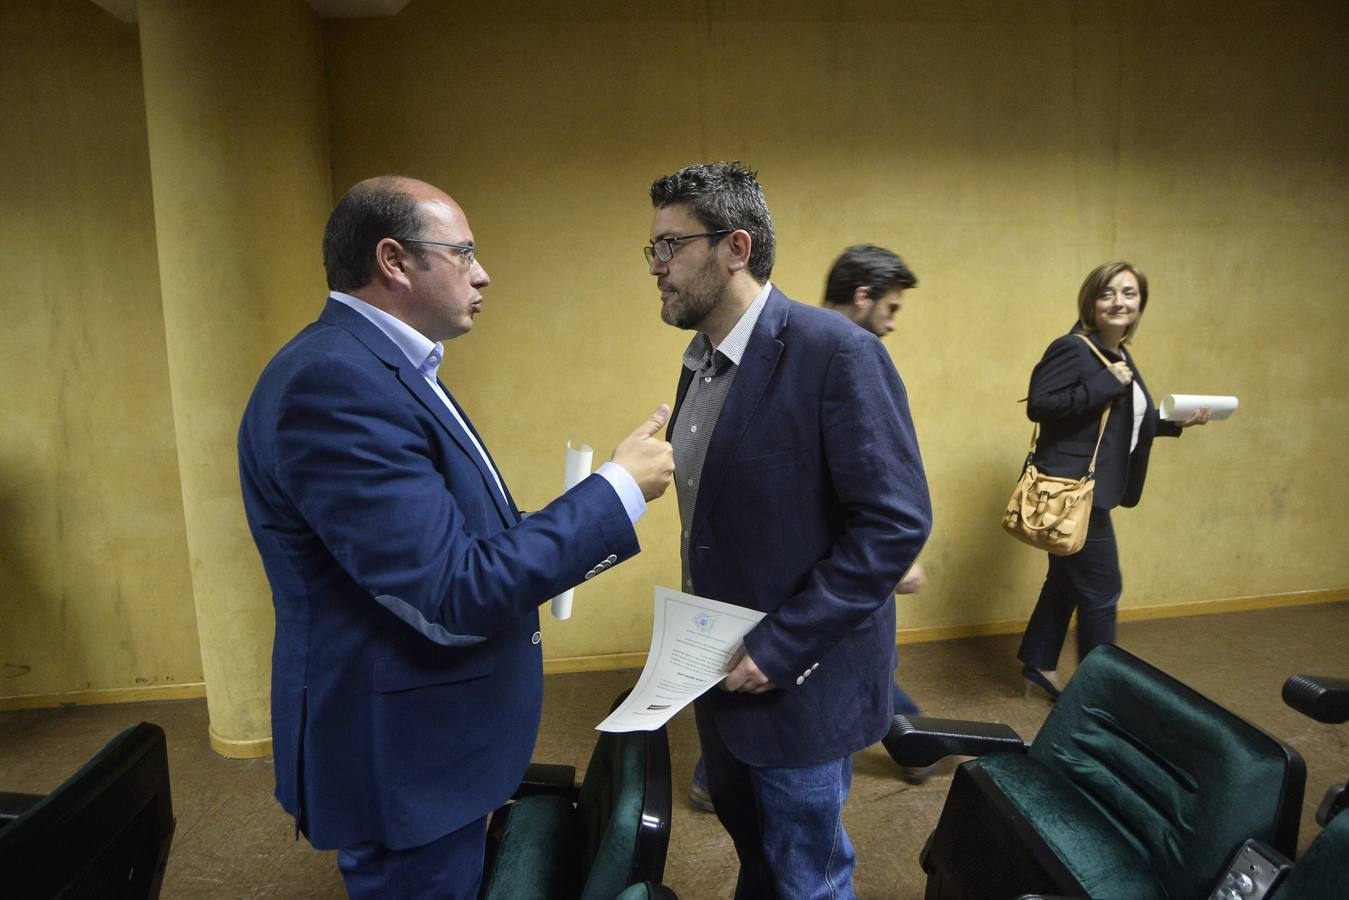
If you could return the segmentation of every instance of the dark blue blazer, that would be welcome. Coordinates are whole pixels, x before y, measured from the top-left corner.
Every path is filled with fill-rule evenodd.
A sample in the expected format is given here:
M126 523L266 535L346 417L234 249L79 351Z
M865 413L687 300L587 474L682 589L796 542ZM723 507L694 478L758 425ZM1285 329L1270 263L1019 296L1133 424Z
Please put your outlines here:
M291 340L266 367L246 408L239 434L240 473L247 517L273 592L276 619L272 680L273 739L278 799L317 848L329 849L372 840L398 850L427 843L489 812L511 795L529 761L540 717L542 672L537 604L582 580L593 566L610 566L638 552L635 534L614 489L596 475L522 522L512 500L502 496L467 435L398 347L358 312L330 299L320 318Z
M903 386L880 340L836 313L795 303L774 288L754 329L708 447L690 532L690 565L694 593L769 613L744 639L749 655L778 687L758 696L712 689L697 701L709 711L727 748L742 762L756 766L805 766L840 758L880 740L890 726L895 643L894 586L918 556L931 527L930 499ZM693 373L685 367L678 388L674 422Z
M1176 423L1162 421L1130 353L1116 353L1104 347L1097 334L1088 335L1092 343L1112 363L1126 358L1135 382L1142 388L1145 406L1137 444L1130 453L1134 412L1133 387L1120 383L1079 336L1083 330L1079 324L1069 333L1054 340L1032 372L1026 414L1041 427L1032 461L1042 473L1078 479L1086 474L1095 448L1103 409L1110 403L1111 411L1097 457L1093 506L1106 509L1135 506L1141 498L1154 436L1179 436L1182 428Z

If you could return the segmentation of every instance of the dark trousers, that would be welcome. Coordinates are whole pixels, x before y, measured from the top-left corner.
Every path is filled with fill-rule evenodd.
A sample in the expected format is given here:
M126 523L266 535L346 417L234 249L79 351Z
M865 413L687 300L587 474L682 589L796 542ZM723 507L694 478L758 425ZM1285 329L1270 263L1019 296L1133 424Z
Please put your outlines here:
M474 900L478 894L483 872L487 820L485 816L424 846L400 850L392 850L374 842L364 842L338 850L337 859L349 897L354 900Z
M892 689L893 714L898 715L921 715L921 710L915 702L901 687L898 682L898 661L896 665L895 678Z
M1115 642L1116 608L1122 589L1117 546L1109 509L1092 508L1085 545L1077 554L1066 556L1049 555L1048 573L1018 651L1018 658L1027 665L1045 671L1056 669L1072 614L1077 611L1077 648L1079 661L1099 644Z

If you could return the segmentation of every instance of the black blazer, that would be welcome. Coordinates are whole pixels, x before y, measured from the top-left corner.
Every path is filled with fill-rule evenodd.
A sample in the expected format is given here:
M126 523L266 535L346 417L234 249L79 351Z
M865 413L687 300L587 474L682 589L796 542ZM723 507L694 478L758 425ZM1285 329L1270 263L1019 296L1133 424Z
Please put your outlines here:
M1040 424L1040 435L1032 461L1042 473L1077 478L1087 473L1105 404L1113 404L1097 460L1093 506L1108 509L1118 506L1134 507L1141 498L1153 436L1179 436L1181 429L1177 423L1162 421L1131 355L1106 350L1097 334L1087 335L1099 351L1112 362L1125 358L1147 403L1135 449L1129 453L1134 414L1132 386L1121 384L1077 335L1084 332L1080 324L1051 344L1031 374L1027 411L1028 418Z

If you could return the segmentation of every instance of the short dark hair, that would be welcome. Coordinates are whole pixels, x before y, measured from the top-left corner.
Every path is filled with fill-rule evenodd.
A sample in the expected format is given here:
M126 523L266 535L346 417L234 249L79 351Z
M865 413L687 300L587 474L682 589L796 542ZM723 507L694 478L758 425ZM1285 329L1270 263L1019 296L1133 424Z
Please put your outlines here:
M416 199L401 186L401 180L395 176L383 176L358 183L345 194L330 214L323 237L323 256L329 290L346 292L367 286L374 276L375 250L377 244L385 238L403 239L421 234L422 222ZM418 244L408 248L420 262L425 252Z
M1139 315L1126 331L1121 342L1126 344L1136 331L1148 299L1148 282L1144 273L1130 262L1124 261L1116 261L1099 265L1088 274L1079 291L1078 302L1079 320L1086 332L1091 333L1097 330L1095 320L1095 303L1114 278L1122 272L1128 271L1134 275L1139 284Z
M709 231L725 229L746 231L751 237L751 253L748 265L749 272L759 283L766 283L772 273L775 257L775 238L771 216L756 173L738 161L692 165L657 179L651 184L650 195L654 207L661 208L675 204L686 204L695 218Z
M859 244L848 247L834 262L827 277L825 289L825 302L832 305L846 305L851 303L857 287L866 287L869 298L876 300L891 290L917 287L918 280L898 255L887 249L871 244Z

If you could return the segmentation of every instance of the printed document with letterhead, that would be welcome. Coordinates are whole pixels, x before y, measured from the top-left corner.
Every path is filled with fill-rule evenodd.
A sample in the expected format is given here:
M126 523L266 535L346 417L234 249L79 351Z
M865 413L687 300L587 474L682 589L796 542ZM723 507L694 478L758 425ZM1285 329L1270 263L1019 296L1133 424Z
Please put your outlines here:
M656 586L655 592L652 639L646 664L636 685L620 705L597 726L597 730L611 732L653 730L662 726L679 711L726 676L726 666L746 634L765 616L762 612Z

